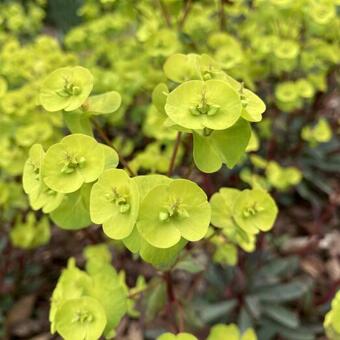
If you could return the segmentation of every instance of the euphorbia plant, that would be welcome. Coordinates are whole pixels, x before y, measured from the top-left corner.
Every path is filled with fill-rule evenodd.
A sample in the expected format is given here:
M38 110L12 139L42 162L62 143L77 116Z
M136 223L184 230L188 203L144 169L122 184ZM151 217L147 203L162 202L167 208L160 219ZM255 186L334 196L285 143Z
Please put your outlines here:
M86 127L78 124L76 133L70 134L44 151L38 143L31 148L25 167L23 179L24 188L29 197L33 209L42 209L61 228L72 230L85 228L93 224L102 225L104 234L110 239L119 240L132 252L165 273L167 285L171 285L171 272L180 257L190 255L190 242L197 242L206 238L214 240L214 234L222 228L224 236L234 247L227 251L234 253L237 245L251 252L257 233L272 229L277 213L276 204L269 194L262 189L256 189L239 191L234 188L223 188L212 196L209 204L207 193L191 179L174 177L177 154L183 134L193 134L193 159L199 169L205 172L215 172L225 163L230 168L237 164L245 152L251 133L250 122L260 121L265 106L259 97L229 76L209 56L192 54L171 56L164 68L167 77L182 84L176 87L163 84L158 86L153 93L153 101L164 124L164 130L177 131L177 140L170 160L167 175L157 174L137 175L103 132L96 118L98 114L107 114L117 110L120 104L120 95L113 91L91 96L93 77L87 69L80 67L66 67L55 71L41 83L40 104L51 113L62 110L66 125L74 132L74 120L88 119ZM131 292L110 265L111 258L103 248L85 253L88 260L86 273L76 268L73 259L63 273L53 294L50 317L52 333L56 331L66 339L97 339L103 334L108 337L114 334L114 330L125 313L129 313L130 298ZM192 335L182 333L177 335L165 334L159 338L195 339ZM174 58L178 61L178 69L170 68ZM108 145L101 144L96 138L97 133ZM119 158L124 169L117 169ZM229 330L239 337L238 329ZM215 330L209 338L214 339Z

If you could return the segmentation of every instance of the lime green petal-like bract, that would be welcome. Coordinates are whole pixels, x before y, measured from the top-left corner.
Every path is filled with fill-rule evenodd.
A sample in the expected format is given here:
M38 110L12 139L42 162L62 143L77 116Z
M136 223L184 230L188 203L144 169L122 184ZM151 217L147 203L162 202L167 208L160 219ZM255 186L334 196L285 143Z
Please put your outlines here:
M275 202L269 194L263 190L259 189L254 189L250 190L246 189L248 190L243 190L236 200L234 206L234 217L239 226L247 232L255 234L260 231L267 231L271 229L275 221L277 214L278 210Z
M40 95L40 103L46 110L52 112L61 110L70 111L78 109L87 99L93 87L93 76L87 69L80 66L74 67L66 67L60 68L51 73L44 81L41 86Z
M34 144L29 151L29 157L25 163L23 173L23 185L24 191L28 194L31 207L35 210L42 209L44 213L49 213L57 208L60 204L63 198L63 194L57 192L52 190L46 186L42 180L41 175L41 165L45 156L45 152L40 144Z
M65 302L57 312L56 317L56 331L66 340L95 340L99 339L104 330L106 323L106 317L104 309L96 299L84 296L76 299L71 299Z
M185 332L181 332L176 335L171 333L164 333L158 337L157 336L157 340L197 340L197 338L191 334Z
M103 224L103 230L110 238L117 239L122 239L127 237L132 231L137 218L139 207L139 194L137 186L123 169L111 169L105 171L94 185L91 192L90 205L90 214L93 222L99 224Z
M48 187L58 192L65 193L70 193L79 189L83 183L89 183L95 181L103 171L105 162L104 151L101 144L91 137L80 134L73 134L63 138L61 142L53 145L47 150L42 166L42 174L43 180Z
M257 122L261 121L263 112L265 111L266 107L264 102L255 94L251 91L246 89L242 89L241 97L243 97L244 105L241 115L245 119L252 122Z
M214 130L223 130L233 125L240 117L242 107L240 97L236 90L227 83L221 80L211 80L205 81L195 80L191 80L180 85L168 95L165 108L166 112L171 120L175 123L185 128L196 130L207 128Z
M159 185L152 189L145 197L141 204L137 225L139 231L144 239L156 248L170 248L179 242L182 237L189 241L197 241L203 238L207 232L210 221L210 207L205 193L198 185L190 181L181 179L171 181L169 185Z

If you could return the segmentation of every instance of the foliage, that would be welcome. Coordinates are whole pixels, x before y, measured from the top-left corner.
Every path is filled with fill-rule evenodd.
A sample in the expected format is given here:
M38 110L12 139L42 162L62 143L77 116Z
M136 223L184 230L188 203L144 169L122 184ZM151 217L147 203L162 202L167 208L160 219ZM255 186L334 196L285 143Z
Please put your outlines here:
M44 0L10 1L0 1L0 205L1 257L5 259L0 292L10 285L20 285L21 277L13 279L5 272L11 265L11 249L21 248L20 267L24 258L52 249L60 236L83 247L89 241L94 245L72 251L66 247L53 274L57 275L69 259L56 284L56 277L49 278L48 293L53 289L50 312L51 331L66 339L121 338L127 320L139 319L144 338L164 340L217 339L268 340L278 337L290 339L312 339L322 334L321 321L332 296L318 297L337 279L308 279L301 273L305 264L286 254L285 245L292 238L300 237L320 243L335 221L338 193L339 148L336 88L339 80L336 70L340 63L338 0L285 0L227 1L165 0L132 2L119 0L49 1ZM335 297L323 324L329 338L337 339L337 301ZM286 220L300 207L313 213L313 222ZM19 293L8 293L10 306ZM310 256L308 247L297 254Z

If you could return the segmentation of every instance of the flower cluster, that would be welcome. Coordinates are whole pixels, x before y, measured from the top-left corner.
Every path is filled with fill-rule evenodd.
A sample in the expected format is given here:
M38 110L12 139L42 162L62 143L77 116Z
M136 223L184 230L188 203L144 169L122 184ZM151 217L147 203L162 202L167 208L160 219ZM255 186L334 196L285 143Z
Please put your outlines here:
M272 197L265 191L261 189L246 189L242 191L232 188L222 188L210 198L210 203L212 211L211 222L214 226L221 229L221 235L217 235L212 238L212 241L217 247L215 254L215 258L217 262L228 263L234 265L237 261L237 255L235 245L239 246L244 250L251 253L255 247L256 235L261 231L268 231L273 227L278 211L278 209Z
M67 268L63 271L53 292L49 318L51 323L51 330L52 334L58 332L65 340L78 339L98 339L102 335L108 337L113 335L116 327L128 309L128 299L125 284L110 263L111 261L111 255L106 246L98 245L85 248L85 257L87 258L86 271L82 271L76 267L74 258L69 259Z
M164 72L168 79L180 84L170 92L165 84L160 85L154 90L153 101L160 114L165 117L164 124L176 130L193 134L193 155L196 166L202 171L210 173L219 170L224 162L230 169L238 162L245 151L249 141L251 133L250 122L260 122L266 106L258 96L224 72L220 64L207 55L185 54L175 54L168 58L164 65Z

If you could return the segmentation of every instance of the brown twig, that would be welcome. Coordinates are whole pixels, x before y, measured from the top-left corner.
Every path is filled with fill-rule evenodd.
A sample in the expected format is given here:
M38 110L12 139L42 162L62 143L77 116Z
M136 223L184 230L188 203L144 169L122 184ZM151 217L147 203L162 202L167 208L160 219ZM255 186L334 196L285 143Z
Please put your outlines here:
M168 175L170 178L172 174L175 166L176 157L178 152L179 146L180 145L182 132L178 132L177 135L173 151L171 158L167 175Z
M168 300L168 309L169 315L172 315L172 307L176 305L178 320L178 326L175 317L175 323L176 321L175 328L176 326L178 332L183 332L184 330L184 315L182 306L178 300L176 298L173 283L171 272L170 270L165 272L164 271L163 278L166 284L166 288Z
M134 176L136 175L132 169L130 167L125 159L119 152L115 146L113 144L108 137L105 132L99 124L96 119L92 118L91 119L97 131L101 138L105 143L116 151L119 157L119 159L124 168L126 169L130 176Z

